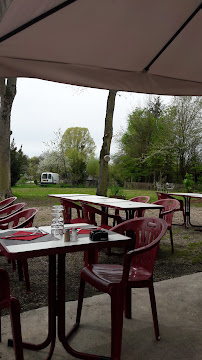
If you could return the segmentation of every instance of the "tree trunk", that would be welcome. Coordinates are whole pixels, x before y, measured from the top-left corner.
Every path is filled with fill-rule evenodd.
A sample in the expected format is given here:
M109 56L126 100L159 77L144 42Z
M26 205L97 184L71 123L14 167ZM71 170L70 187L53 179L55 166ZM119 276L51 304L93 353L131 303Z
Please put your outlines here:
M105 128L104 132L103 143L100 153L100 156L99 165L100 163L99 174L98 182L97 195L107 196L108 176L108 162L104 160L105 155L109 155L110 154L110 150L111 142L113 131L113 117L115 104L115 100L117 91L115 90L110 90L108 96L106 113L105 124Z
M11 190L10 167L10 137L11 133L10 128L10 118L12 105L16 94L16 84L17 78L7 78L7 82L5 78L0 78L0 198L3 199L12 195Z

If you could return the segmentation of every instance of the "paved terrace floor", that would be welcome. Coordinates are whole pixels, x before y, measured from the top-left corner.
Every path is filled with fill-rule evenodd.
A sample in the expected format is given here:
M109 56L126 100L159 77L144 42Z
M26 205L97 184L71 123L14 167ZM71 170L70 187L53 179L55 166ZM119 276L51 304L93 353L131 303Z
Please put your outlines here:
M152 319L148 291L147 289L138 289L133 291L133 318L130 320L124 319L122 355L122 360L155 360L159 359L168 360L197 360L202 359L202 273L195 274L176 278L155 283L155 289L161 337L160 341L156 342L154 335ZM85 299L82 317L81 326L71 343L73 347L87 352L109 356L110 354L110 300L108 295L104 294ZM47 308L44 307L36 310L23 313L21 317L22 325L23 339L28 341L41 342L45 337L45 333L47 322ZM6 346L7 340L11 335L10 323L8 315L2 318L2 342L0 346L0 359L5 360L14 360L13 349ZM57 341L52 360L71 360L74 358L67 353ZM37 352L25 350L24 353L25 360L39 360L46 359L47 349ZM67 327L74 323L75 314L77 303L75 301L66 303L67 309Z

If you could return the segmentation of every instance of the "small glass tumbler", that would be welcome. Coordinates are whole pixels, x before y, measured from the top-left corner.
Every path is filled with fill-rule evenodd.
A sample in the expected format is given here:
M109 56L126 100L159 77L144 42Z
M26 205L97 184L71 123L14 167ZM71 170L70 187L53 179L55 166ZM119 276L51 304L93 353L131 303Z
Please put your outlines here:
M58 239L62 239L64 232L64 225L63 212L63 207L61 206L53 206L52 211L52 215L51 230L51 234Z

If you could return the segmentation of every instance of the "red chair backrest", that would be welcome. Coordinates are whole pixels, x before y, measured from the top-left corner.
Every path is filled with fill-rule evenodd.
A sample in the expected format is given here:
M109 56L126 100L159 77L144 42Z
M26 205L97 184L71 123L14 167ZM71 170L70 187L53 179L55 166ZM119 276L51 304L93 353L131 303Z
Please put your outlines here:
M31 227L33 223L34 218L38 211L38 208L31 208L27 209L20 211L17 213L6 218L7 219L0 220L0 228L5 229L10 228L14 228Z
M149 202L150 198L149 196L136 196L138 197L134 197L129 200L132 201L137 202L141 202L145 203ZM145 212L145 210L141 210L141 216L144 216ZM138 217L138 211L136 211L134 215L134 217Z
M90 224L97 225L95 217L96 211L96 210L100 211L97 209L96 209L93 207L84 203L82 205L83 215L86 223Z
M153 217L145 217L128 220L110 229L120 234L127 234L127 235L131 234L134 241L134 249L144 249L149 245L149 256L147 252L145 252L140 255L136 256L130 251L128 254L133 257L131 263L132 267L144 265L144 267L151 271L153 271L154 262L158 248L158 246L153 246L154 241L156 245L157 245L166 232L167 228L167 225L165 221L161 219Z
M81 218L82 218L82 208L81 206L77 204L72 201L65 199L61 199L61 204L62 204L64 209L63 212L64 221L67 225L67 223L71 223L71 213L70 209L75 209L77 211L77 215L78 219Z
M134 197L130 199L130 201L141 202L145 203L149 202L150 198L149 196L136 196L138 197Z
M18 212L19 211L20 211L25 207L26 203L24 202L25 203L20 203L14 204L5 208L0 210L0 220L4 219L12 214L12 215Z
M11 205L17 198L18 197L10 197L1 201L0 202L0 210L4 209L2 208L6 208L6 207Z
M172 199L174 198L166 193L158 192L156 192L158 200L171 198Z
M167 222L168 226L170 226L172 225L172 221L175 209L180 205L179 201L175 199L167 198L169 199L164 199L158 200L152 203L155 204L164 206L164 209L160 210L160 217L161 217ZM164 215L165 211L166 212L169 211L169 213Z

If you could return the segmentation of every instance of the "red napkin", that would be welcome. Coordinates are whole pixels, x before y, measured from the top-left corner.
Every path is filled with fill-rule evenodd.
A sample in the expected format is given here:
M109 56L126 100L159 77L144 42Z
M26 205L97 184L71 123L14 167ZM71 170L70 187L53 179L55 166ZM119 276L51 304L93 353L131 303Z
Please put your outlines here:
M82 229L78 232L78 236L80 234L90 234L91 230L92 229Z
M2 239L11 240L22 240L27 241L36 239L48 234L44 233L38 232L35 233L33 230L32 232L28 231L19 231L17 232L7 236L1 237Z

